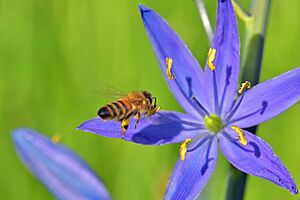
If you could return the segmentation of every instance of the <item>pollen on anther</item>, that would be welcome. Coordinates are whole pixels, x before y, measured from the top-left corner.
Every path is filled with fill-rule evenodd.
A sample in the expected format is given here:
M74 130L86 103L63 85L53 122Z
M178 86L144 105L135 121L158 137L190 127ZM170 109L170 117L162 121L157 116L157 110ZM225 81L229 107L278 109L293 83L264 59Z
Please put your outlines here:
M56 134L52 136L51 141L54 143L58 143L61 139L61 135L57 134Z
M213 62L215 58L216 53L216 49L212 48L210 48L208 54L208 66L210 69L211 70L215 70L215 66Z
M181 160L184 161L186 156L187 148L187 144L192 141L189 137L188 139L187 139L181 144L180 149L179 151Z
M168 79L171 80L175 79L175 76L172 72L172 66L173 62L172 58L167 57L166 59L167 73Z
M244 84L243 82L238 92L240 94L242 94L244 90L252 88L251 87L251 83L249 81L245 81Z
M238 134L239 142L244 146L248 145L247 144L247 140L245 134L238 126L232 125L231 128Z

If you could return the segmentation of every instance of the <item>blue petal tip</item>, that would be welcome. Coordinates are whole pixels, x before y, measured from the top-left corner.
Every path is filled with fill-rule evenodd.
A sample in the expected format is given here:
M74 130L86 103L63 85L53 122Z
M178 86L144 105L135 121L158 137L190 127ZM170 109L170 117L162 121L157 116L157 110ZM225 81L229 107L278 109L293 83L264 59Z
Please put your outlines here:
M295 184L291 187L291 192L293 195L297 195L298 194L298 190Z
M75 130L85 130L82 128L83 124L82 124L78 126L78 128L77 126Z
M76 129L77 130L84 130L84 127L87 122L90 122L88 121L90 120L86 121L80 124Z
M14 129L13 132L12 137L14 142L19 143L23 141L25 138L26 140L26 135L28 138L28 134L30 130L25 128L17 128L19 129Z
M151 11L151 9L146 6L142 4L139 4L138 6L141 13L142 14L145 12Z

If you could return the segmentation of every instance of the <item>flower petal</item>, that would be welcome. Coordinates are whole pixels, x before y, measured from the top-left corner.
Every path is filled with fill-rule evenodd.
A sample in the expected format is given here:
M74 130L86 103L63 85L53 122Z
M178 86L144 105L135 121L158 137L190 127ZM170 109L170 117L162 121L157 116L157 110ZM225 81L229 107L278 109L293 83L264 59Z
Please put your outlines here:
M195 116L199 116L199 113L195 110L196 106L192 101L192 95L196 96L201 103L205 106L205 102L201 102L204 98L200 84L202 79L203 72L199 64L180 37L175 33L167 23L159 14L154 11L143 5L139 6L142 18L146 31L151 43L159 63L165 79L174 96L186 112L194 115ZM167 57L173 59L172 71L175 76L175 79L171 80L168 79L166 62Z
M30 129L15 129L13 135L13 139L18 153L24 163L37 178L40 179L52 194L59 199L110 199L109 193L102 182L98 178L86 164L83 160L62 145L53 142L47 138Z
M167 111L160 111L149 118L144 119L140 119L139 123L136 129L134 129L135 120L131 119L129 127L127 131L124 136L121 133L120 122L114 121L116 120L104 121L98 117L87 121L80 125L77 129L97 134L103 136L111 138L121 138L125 140L141 144L150 145L160 145L181 142L188 138L194 138L200 134L208 131L204 129L194 117L189 115L175 112Z
M242 101L238 109L233 116L228 122L244 128L259 124L272 118L284 111L299 101L300 97L300 67L285 73L272 79L259 84L249 90L245 93Z
M231 129L227 129L225 133L219 134L220 142L220 146L221 150L230 163L240 170L251 175L257 176L268 180L274 183L279 186L284 188L288 190L293 194L297 194L298 191L293 179L288 171L269 145L263 140L251 133L245 130L243 130L244 133L248 142L246 146L244 146L239 143L237 134Z
M240 58L240 45L238 29L236 18L231 1L232 0L219 0L218 3L216 25L214 34L214 38L212 42L212 48L216 49L216 56L213 62L216 67L214 71L210 70L206 64L205 73L205 78L207 97L210 101L209 105L211 106L210 110L214 110L216 114L220 114L223 116L228 112L230 108L237 90L238 80L239 76Z
M215 167L217 159L218 147L217 142L217 138L211 135L208 135L203 137L198 141L189 147L186 155L186 159L183 161L179 159L172 174L165 196L165 199L195 199L200 193L208 181Z

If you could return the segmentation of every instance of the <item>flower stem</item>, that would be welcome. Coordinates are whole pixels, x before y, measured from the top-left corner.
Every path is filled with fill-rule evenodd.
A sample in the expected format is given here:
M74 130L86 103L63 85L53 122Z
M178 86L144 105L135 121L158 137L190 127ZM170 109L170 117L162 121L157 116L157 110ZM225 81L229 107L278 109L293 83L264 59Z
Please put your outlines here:
M266 28L271 0L252 0L251 9L250 14L245 11L237 2L233 2L234 7L237 14L245 24L245 36L243 53L242 58L242 82L247 80L251 82L251 85L256 85L259 81L260 74L261 68L264 45L265 38ZM226 200L242 200L244 196L245 187L246 185L247 175L232 166L230 167L229 180L227 188ZM251 127L247 130L255 134L257 127Z
M256 85L259 81L260 71L261 68L263 51L265 38L266 28L271 0L252 0L251 11L252 15L250 20L246 21L245 26L245 36L243 53L242 58L242 68L243 72L242 77L242 82L246 81L246 80L250 81L252 85Z
M250 19L251 21L251 14L242 7L238 2L233 0L232 3L236 14L239 18L245 22L249 21Z
M200 16L204 26L204 28L206 32L208 38L211 44L213 37L213 32L211 24L205 7L203 0L196 0L196 2Z

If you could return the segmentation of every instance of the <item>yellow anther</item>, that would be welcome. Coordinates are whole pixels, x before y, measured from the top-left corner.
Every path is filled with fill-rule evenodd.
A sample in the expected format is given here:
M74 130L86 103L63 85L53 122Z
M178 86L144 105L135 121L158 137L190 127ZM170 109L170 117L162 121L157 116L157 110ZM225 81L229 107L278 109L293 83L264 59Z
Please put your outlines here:
M187 144L192 141L189 137L188 139L187 139L181 144L179 152L180 154L181 160L184 161L186 156L187 148Z
M245 81L244 84L243 82L238 92L240 94L242 94L245 89L250 89L251 87L251 83L249 81Z
M210 69L211 70L215 70L215 64L214 66L213 62L215 58L216 53L216 49L212 48L210 48L208 54L208 66Z
M58 143L61 139L61 135L57 134L56 134L52 136L51 141L54 143Z
M169 80L171 80L175 79L175 75L173 74L171 70L172 68L173 61L172 58L167 57L166 59L167 71L167 75Z
M239 142L244 146L248 145L247 144L247 140L244 132L238 127L234 125L232 125L231 128L237 133L239 138Z

